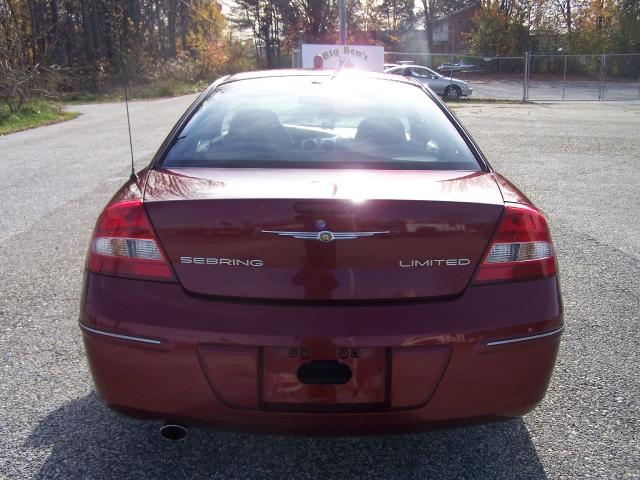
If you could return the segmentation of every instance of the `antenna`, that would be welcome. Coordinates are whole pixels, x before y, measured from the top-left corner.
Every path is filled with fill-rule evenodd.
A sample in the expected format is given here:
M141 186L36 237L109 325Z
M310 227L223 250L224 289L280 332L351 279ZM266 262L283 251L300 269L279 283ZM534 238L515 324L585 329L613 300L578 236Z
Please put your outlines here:
M122 50L123 50L122 38L120 36L120 57L121 65L123 72L123 82L124 96L126 111L129 141L130 149L131 165L131 169L130 180L138 182L139 178L136 173L135 169L134 158L131 129L130 116L128 104L128 83L127 70L126 63L124 62Z

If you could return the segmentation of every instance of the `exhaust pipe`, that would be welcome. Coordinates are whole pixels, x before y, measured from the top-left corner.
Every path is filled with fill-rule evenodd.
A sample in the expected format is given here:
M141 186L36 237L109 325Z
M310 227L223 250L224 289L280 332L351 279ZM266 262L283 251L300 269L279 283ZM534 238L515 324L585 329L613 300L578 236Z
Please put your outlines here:
M188 433L188 429L184 426L177 424L167 423L161 427L159 431L162 437L168 440L172 441L177 442L181 441L185 439Z

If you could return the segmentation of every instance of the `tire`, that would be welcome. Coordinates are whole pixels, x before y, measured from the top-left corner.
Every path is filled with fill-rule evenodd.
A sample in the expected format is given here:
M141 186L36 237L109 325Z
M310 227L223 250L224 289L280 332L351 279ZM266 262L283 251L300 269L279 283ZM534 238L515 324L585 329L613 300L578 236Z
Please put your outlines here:
M444 94L445 98L452 99L459 99L461 96L461 88L455 85L451 85L445 88Z

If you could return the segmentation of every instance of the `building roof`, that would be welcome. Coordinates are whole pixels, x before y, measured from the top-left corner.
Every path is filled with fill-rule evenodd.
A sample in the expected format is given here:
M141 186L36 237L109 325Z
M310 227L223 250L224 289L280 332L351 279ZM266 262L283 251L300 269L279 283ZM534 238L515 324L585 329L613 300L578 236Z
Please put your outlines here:
M434 25L448 21L450 18L468 10L474 10L480 8L480 4L481 3L477 2L462 8L449 13L441 17L435 18L433 21Z

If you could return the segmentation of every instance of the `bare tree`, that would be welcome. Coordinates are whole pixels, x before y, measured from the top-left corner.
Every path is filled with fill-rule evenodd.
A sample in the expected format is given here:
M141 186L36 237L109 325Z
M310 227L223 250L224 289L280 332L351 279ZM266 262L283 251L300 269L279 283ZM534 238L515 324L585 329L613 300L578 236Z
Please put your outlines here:
M554 0L554 4L562 16L564 25L568 34L572 33L573 22L572 13L572 0Z

